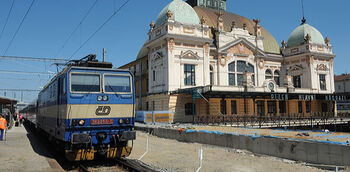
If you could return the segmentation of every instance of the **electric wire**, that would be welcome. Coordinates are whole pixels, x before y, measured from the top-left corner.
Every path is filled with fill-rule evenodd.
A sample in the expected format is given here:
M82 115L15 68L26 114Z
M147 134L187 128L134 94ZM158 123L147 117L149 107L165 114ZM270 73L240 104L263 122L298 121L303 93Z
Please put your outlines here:
M85 20L89 14L95 6L97 4L98 0L96 0L92 5L84 16L79 23L71 33L67 39L65 41L57 53L54 57L58 56L59 54L64 48L73 35L78 29Z
M53 75L56 73L42 72L34 72L20 71L16 71L4 70L0 70L0 73L4 73L17 74L26 74L33 75L31 74L44 75Z
M5 21L5 23L0 34L0 40L6 27L11 13L14 5L15 0L13 0L9 11Z
M104 26L105 25L121 10L130 0L128 0L124 2L109 18L108 16L108 19L99 27L98 28L83 44L71 55L69 59L70 59L85 45L97 32L101 30Z
M31 4L25 14L21 21L21 22L12 38L9 44L3 54L3 57L7 52L10 47L11 47L12 43L14 40L24 21L29 13L35 1L36 0L33 0Z

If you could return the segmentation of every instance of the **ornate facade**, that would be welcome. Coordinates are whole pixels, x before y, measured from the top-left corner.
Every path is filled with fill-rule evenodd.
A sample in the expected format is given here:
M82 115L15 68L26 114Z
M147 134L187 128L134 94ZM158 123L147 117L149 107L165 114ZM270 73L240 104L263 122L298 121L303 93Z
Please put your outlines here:
M262 27L258 19L250 20L236 14L197 4L189 0L189 4L181 0L174 0L160 12L156 21L151 23L148 34L149 38L140 51L137 60L123 66L120 68L129 68L135 72L139 90L138 110L169 110L175 113L174 121L190 122L194 115L218 114L227 115L309 115L313 112L333 112L334 101L326 98L334 93L333 60L335 56L332 52L332 47L328 38L324 39L321 33L304 21L292 33L287 42L283 41L280 47L273 36Z

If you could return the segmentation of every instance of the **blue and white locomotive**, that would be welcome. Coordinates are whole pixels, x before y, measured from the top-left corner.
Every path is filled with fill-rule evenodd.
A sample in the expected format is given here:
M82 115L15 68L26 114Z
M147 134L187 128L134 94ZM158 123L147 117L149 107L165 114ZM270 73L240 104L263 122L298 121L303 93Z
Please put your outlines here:
M96 55L90 55L69 65L52 79L43 89L39 94L37 104L36 126L45 132L57 145L62 147L65 151L66 158L73 161L86 160L93 160L96 152L109 158L115 158L128 156L131 152L132 147L128 141L136 139L136 135L134 130L135 112L135 101L134 80L133 75L129 71L123 70L112 69L112 64L95 60Z

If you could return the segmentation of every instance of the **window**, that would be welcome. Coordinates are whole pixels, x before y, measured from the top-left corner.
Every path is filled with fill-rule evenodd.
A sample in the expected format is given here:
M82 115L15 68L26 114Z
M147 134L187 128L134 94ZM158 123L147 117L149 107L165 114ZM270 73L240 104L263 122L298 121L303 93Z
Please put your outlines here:
M274 115L277 111L276 110L276 101L269 101L267 102L268 106L268 113L273 113Z
M100 92L100 75L98 74L91 74L83 73L85 74L79 73L72 73L71 76L70 80L71 84L71 91L74 92Z
M186 103L185 106L185 115L193 115L193 103Z
M231 114L237 114L237 107L236 100L231 100Z
M214 81L213 68L211 64L209 68L210 68L210 85L214 85Z
M279 101L279 113L286 113L286 101Z
M228 65L229 79L229 85L235 85L235 72L234 74L235 70L235 62L233 62Z
M265 79L267 80L268 79L272 79L272 74L271 70L267 69L265 72Z
M298 111L299 113L303 113L302 105L302 101L298 101Z
M228 64L228 73L229 85L235 85L242 86L243 84L244 74L245 72L249 72L252 73L252 78L253 83L255 83L254 72L254 66L248 63L248 64L244 61L237 61L237 63L235 62L231 62L233 63Z
M149 109L149 102L146 102L146 111L150 110Z
M259 115L263 115L265 112L265 106L264 101L257 101L257 112Z
M185 85L195 85L195 65L187 64L185 64L184 67L184 77L185 75L184 81Z
M153 70L153 81L155 81L156 75L155 70Z
M221 99L220 104L220 108L221 114L224 114L225 116L226 112L226 100L225 99Z
M280 85L280 74L278 70L275 70L274 73L274 80L279 87Z
M322 103L321 106L322 112L327 112L328 110L327 103Z
M308 101L305 102L306 109L306 113L310 113L310 108L311 110L310 103L309 101Z
M326 81L325 74L320 74L319 76L320 86L321 91L322 90L326 90Z
M131 92L131 85L130 76L126 75L104 75L104 91L107 92Z
M299 75L295 76L293 76L293 84L295 88L301 88L301 76Z

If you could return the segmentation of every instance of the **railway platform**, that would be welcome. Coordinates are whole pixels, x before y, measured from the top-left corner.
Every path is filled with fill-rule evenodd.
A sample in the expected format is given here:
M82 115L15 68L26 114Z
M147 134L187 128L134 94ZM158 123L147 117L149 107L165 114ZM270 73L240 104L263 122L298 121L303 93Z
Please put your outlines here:
M0 141L0 171L11 171L38 172L59 172L64 171L61 167L46 148L31 131L28 130L23 126L19 127L13 127L7 132L6 141Z

